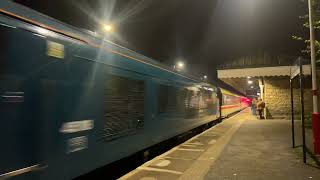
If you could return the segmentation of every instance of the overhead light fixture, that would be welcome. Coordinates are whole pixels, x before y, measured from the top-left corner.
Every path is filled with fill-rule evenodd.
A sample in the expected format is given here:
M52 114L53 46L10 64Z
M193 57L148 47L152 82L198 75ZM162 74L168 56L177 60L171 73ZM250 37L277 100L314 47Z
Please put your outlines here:
M180 61L177 63L177 65L179 68L183 68L184 67L184 63Z
M108 32L110 32L114 29L113 28L112 24L105 24L104 26L103 24L103 29Z
M248 84L252 84L254 82L252 80L248 80Z

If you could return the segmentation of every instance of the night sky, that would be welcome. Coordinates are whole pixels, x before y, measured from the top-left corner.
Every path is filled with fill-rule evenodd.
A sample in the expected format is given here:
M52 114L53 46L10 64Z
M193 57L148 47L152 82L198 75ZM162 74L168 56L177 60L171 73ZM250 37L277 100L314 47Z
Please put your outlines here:
M219 64L245 56L254 55L259 52L265 52L274 55L283 55L298 56L303 44L292 40L290 36L308 31L301 26L301 21L298 17L306 13L307 6L299 0L160 0L155 1L145 1L147 5L141 11L134 14L120 23L118 31L123 39L121 43L130 48L138 51L143 54L164 62L169 64L174 62L178 58L182 58L189 64L199 64L204 68L209 70ZM120 3L122 8L127 6ZM121 12L117 15L121 16Z
M37 9L58 19L74 25L95 31L98 23L111 21L114 25L115 29L112 39L120 44L147 56L170 65L179 59L183 59L187 63L188 71L208 73L218 65L241 57L255 55L259 52L264 52L273 55L279 55L298 56L304 45L291 39L292 35L303 33L307 35L307 29L302 27L302 21L298 18L307 12L307 6L299 0L53 0L18 0L16 1L32 3Z

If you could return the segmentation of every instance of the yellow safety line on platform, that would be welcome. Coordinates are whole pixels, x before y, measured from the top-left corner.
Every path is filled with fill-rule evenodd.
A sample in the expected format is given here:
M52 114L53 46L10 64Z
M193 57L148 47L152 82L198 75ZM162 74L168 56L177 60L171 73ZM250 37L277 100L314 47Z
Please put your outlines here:
M191 176L193 180L202 180L207 173L210 169L210 168L218 158L223 151L225 147L229 142L235 133L237 131L244 121L244 119L240 119L238 123L230 128L223 136L218 139L214 146L209 147L188 169L188 170L184 172L182 176L179 177L179 180L183 180L190 179Z
M205 151L203 150L205 149L193 149L181 148L177 148L177 150L188 151L201 152Z
M229 91L225 89L221 88L219 89L221 89L221 93L223 94L232 95L230 96L242 97Z
M220 126L221 126L222 123L220 123L193 137L188 140L182 144L176 147L175 147L168 151L148 161L139 167L125 175L119 178L121 180L129 179L137 173L139 172L138 170L150 170L161 172L173 172L175 171L164 169L160 169L148 167L150 165L156 161L160 159L185 159L183 158L178 158L167 156L168 155L173 152L180 149L178 148L184 144L200 145L204 145L200 143L192 143L193 140L204 134L208 131L216 128ZM211 147L206 151L203 153L205 154L212 148L217 149L221 149L220 151L222 151L230 139L225 138L226 135L230 133L231 130L233 130L234 126L232 128L228 130L226 134L221 137L217 142L220 141L224 142L223 148L215 146ZM225 122L230 120L241 115L243 111L242 111L231 117L224 120ZM186 172L182 173L181 177L185 177L185 179L191 179L189 178L194 176L185 176L185 173L189 171L187 170ZM205 172L207 172L207 171L210 166L207 165ZM202 157L202 155L195 161L204 160L198 159ZM239 123L238 122L238 126L236 130L240 127ZM233 135L235 131L230 135L232 136ZM203 162L197 162L201 164ZM240 123L242 124L243 119ZM192 159L188 159L186 160L190 160ZM192 165L190 169L193 167Z

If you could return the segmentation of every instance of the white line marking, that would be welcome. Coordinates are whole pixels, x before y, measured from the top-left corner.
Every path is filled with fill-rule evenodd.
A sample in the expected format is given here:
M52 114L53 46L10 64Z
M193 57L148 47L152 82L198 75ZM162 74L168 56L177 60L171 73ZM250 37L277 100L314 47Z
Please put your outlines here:
M124 180L125 179L131 178L133 176L140 171L139 170L139 169L144 168L150 168L146 166L152 165L151 164L155 161L156 161L160 159L169 158L174 159L178 159L180 158L175 158L167 157L165 157L179 148L175 147L168 151L156 157L155 158L148 161L139 167L134 170L133 170L127 174L119 178L120 179ZM211 130L221 126L224 123L220 123L216 125L197 135L191 138L184 143L182 144L191 144L204 145L199 142L192 143L191 141L193 141L203 134ZM242 114L243 110L233 116L229 118L228 118L221 122L225 122L238 116L241 114ZM184 160L188 160L190 159L186 159ZM181 159L183 159L182 157ZM191 160L193 160L192 158Z
M161 169L149 167L139 167L136 169L141 170L151 171L160 172L165 172L169 173L176 174L180 175L184 173L181 172L172 170L165 169Z
M11 95L13 96L8 95L4 95L1 97L6 98L21 98L25 96L15 96Z
M194 180L202 180L216 160L217 160L224 149L230 141L233 136L241 126L245 119L242 119L237 122L228 130L219 138L217 143L220 143L216 146L212 146L207 149L204 153L200 155L190 167L185 171L183 175L178 178L178 180L186 180L191 178L189 177L193 177Z
M200 145L194 145L183 144L180 146L195 148L193 147L198 147Z
M213 144L217 142L217 140L213 139L211 141L210 140L208 144Z
M160 160L160 162L159 162L154 166L163 167L168 166L171 162L172 161L168 160L164 159L165 160Z

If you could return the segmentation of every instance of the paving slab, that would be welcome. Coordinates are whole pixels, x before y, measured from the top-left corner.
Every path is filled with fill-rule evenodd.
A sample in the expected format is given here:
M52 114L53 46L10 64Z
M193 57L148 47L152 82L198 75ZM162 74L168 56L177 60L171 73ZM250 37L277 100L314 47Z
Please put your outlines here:
M243 180L247 179L260 180L287 180L320 179L320 169L303 163L301 155L296 152L297 150L291 148L291 136L290 121L286 120L258 120L254 119L245 121L223 151L216 162L211 165L210 169L204 179L232 179Z
M258 180L276 180L315 179L320 180L320 169L314 167L310 165L305 165L302 161L301 156L296 149L291 149L290 121L284 120L259 120L252 116L247 109L200 134L194 137L182 144L151 160L119 179L141 180L164 179L168 180L173 179L212 179L217 180L228 179L245 180L249 179Z

